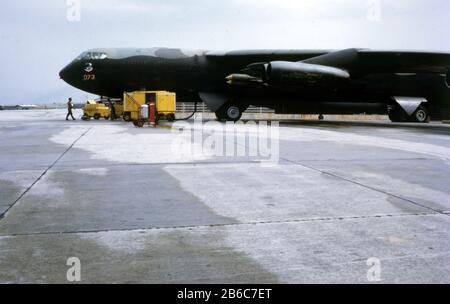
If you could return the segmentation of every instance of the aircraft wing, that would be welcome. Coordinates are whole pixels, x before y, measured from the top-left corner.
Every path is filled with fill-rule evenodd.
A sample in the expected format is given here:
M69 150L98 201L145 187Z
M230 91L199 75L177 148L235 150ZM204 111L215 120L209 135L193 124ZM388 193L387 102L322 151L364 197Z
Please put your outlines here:
M370 73L390 73L394 72L399 73L417 73L421 72L438 73L446 73L450 67L450 53L421 52L401 51L381 51L350 49L346 50L340 51L330 53L305 60L304 63L318 64L342 68L355 72Z

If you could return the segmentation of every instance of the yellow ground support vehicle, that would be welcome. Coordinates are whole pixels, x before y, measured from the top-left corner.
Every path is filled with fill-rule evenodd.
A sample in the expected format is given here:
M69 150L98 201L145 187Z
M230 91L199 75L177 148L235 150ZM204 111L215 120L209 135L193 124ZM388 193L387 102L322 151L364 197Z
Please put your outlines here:
M94 100L88 100L86 104L83 109L84 114L82 118L84 120L88 120L92 118L96 119L97 120L101 118L109 119L110 117L110 110L109 106L105 105L104 103L98 102Z
M134 92L128 92L124 93L124 102L123 117L125 121L136 121L140 119L140 109L142 105L152 102L156 102L157 121L161 119L165 119L169 121L175 121L176 101L176 94L174 93L163 91L136 91Z
M84 113L82 120L89 120L92 118L97 119L103 118L107 119L111 118L111 110L110 105L108 100L104 99L97 100L88 100L86 104L83 109ZM123 116L123 102L120 100L110 100L113 104L114 108L114 115L113 119L119 118Z
M115 106L116 116L117 118L121 118L123 116L124 108L123 102L117 102L113 105Z

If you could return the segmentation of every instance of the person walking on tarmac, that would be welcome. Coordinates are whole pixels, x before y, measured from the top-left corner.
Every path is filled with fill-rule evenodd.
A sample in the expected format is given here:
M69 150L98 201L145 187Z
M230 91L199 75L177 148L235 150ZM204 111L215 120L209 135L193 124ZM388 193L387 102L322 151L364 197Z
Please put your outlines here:
M113 121L116 119L116 114L115 107L113 103L109 98L108 101L110 109L110 120Z
M73 115L73 110L74 106L72 102L72 98L69 98L67 105L67 108L68 112L66 116L66 121L70 120L69 119L69 116L71 116L72 120L76 120Z

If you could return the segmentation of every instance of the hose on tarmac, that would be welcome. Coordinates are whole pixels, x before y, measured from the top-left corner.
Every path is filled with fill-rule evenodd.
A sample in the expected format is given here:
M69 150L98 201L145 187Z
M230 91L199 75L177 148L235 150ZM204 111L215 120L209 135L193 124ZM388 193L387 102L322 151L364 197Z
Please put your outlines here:
M185 118L180 119L176 119L173 121L183 121L191 119L197 112L198 108L198 102L195 102L194 112L189 116Z

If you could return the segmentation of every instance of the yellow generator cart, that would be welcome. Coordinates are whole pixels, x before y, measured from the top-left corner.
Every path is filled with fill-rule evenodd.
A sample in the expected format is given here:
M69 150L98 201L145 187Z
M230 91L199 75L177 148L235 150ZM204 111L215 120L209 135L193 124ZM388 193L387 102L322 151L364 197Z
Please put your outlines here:
M97 120L101 118L108 119L109 119L110 115L110 108L106 105L102 103L99 102L99 103L94 100L88 100L86 104L83 109L84 114L82 118L84 120L89 120L93 118Z
M175 121L176 101L176 94L174 93L163 91L138 91L134 92L124 93L123 115L124 121L136 121L140 120L140 110L142 105L149 104L154 101L156 105L156 117L157 121L163 119L170 121Z

